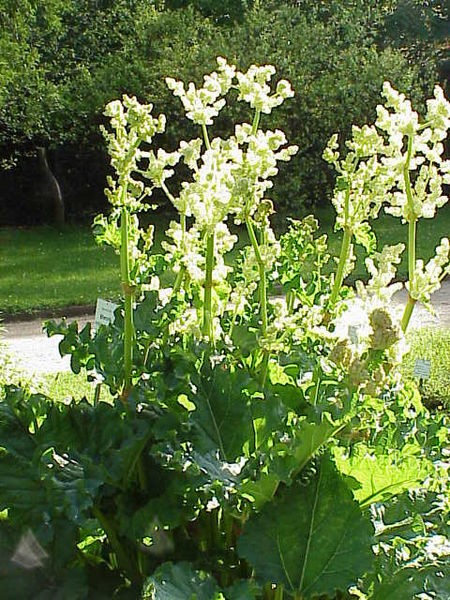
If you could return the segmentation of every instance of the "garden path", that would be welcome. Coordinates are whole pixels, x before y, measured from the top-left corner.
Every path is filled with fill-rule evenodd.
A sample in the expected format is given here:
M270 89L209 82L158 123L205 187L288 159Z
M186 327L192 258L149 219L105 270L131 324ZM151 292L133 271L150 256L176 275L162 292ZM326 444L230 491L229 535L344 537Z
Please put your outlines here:
M30 373L49 373L70 370L69 357L60 357L58 349L59 335L48 339L42 331L42 319L31 321L20 321L5 323L3 337L19 366ZM434 317L420 305L415 308L411 322L411 327L433 326L450 328L450 279L446 279L441 288L433 297L433 303L437 315ZM394 296L394 302L400 311L406 300L406 292L402 290ZM76 320L81 324L94 319L92 314L76 316L67 320Z

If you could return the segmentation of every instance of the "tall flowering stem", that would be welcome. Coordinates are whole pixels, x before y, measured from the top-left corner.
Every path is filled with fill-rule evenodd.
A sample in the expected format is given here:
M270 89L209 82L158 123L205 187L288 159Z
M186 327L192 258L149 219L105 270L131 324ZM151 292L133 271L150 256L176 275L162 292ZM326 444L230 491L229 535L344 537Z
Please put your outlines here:
M133 315L136 288L146 278L147 262L146 252L152 244L152 232L139 230L137 213L149 208L142 203L142 198L152 193L135 175L140 171L138 162L146 155L138 149L142 142L150 143L154 134L164 132L165 120L163 114L156 118L151 115L152 105L141 105L136 98L124 95L122 101L116 100L108 104L104 114L109 118L110 128L101 127L106 140L115 177L108 177L109 187L104 191L114 210L107 219L101 215L96 218L97 239L114 247L120 256L120 272L124 303L123 374L122 401L126 401L132 387L133 349L135 337Z
M212 304L213 282L214 258L214 233L212 233L207 235L206 240L206 252L205 271L204 294L203 319L203 327L202 329L203 335L211 340L213 339L213 325Z
M331 307L335 305L339 296L339 293L343 283L347 264L349 259L351 247L351 242L353 233L351 228L348 224L349 203L350 197L350 190L347 189L345 198L344 217L343 236L340 253L338 266L329 302Z
M211 342L213 339L213 311L212 307L213 293L213 281L215 242L215 238L214 231L206 233L205 277L204 286L203 319L202 332ZM206 124L202 122L202 132L205 145L207 150L211 150L211 146Z
M261 332L263 337L265 337L267 333L268 320L267 311L267 292L266 269L264 262L262 258L259 245L255 233L252 220L250 216L247 216L246 221L246 226L249 236L250 241L252 245L258 265L259 281L258 285L260 306L261 324ZM261 111L256 108L252 125L251 135L255 136L258 130L260 121ZM263 237L265 230L263 226Z
M122 396L123 398L127 397L132 386L133 345L134 336L133 309L134 293L130 275L130 259L129 236L129 216L127 208L123 207L121 211L120 226L121 238L120 257L122 286L124 297L124 363L124 388Z
M410 134L408 137L407 152L405 163L403 170L404 185L408 208L408 278L411 283L415 275L416 257L416 241L417 217L414 211L414 203L409 170L410 166L412 151L413 138ZM414 310L417 300L412 297L410 292L408 293L407 303L402 316L401 325L402 331L405 332L407 328Z
M443 277L449 270L449 238L444 238L436 249L436 255L424 266L423 260L416 259L416 231L417 221L421 218L433 218L437 209L443 206L449 199L443 194L443 184L450 183L450 162L442 159L444 151L444 142L450 125L450 105L439 86L435 87L434 98L427 100L427 110L424 121L420 124L419 115L412 109L410 101L386 82L383 87L383 94L386 99L385 106L377 106L378 118L375 125L383 132L386 143L381 150L382 160L387 171L384 177L387 203L386 211L398 217L408 224L408 298L401 321L402 331L407 329L416 303L420 302L431 310L430 298L432 293L437 290Z
M246 225L250 241L254 250L258 266L259 280L259 296L260 304L261 326L261 332L263 337L267 334L267 329L268 320L267 313L267 293L266 270L264 262L261 254L259 245L256 236L251 218L250 217L246 219Z
M346 266L347 265L350 253L352 236L352 232L350 228L346 227L344 229L338 265L330 299L330 305L334 306L339 296L339 293L342 287Z

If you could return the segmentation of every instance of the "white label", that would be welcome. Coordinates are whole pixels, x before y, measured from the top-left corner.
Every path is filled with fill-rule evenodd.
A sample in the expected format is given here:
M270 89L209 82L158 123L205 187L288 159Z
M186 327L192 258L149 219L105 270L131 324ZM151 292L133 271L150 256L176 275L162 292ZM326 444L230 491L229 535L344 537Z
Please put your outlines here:
M348 328L348 336L352 344L358 345L359 341L358 326L353 325L349 325Z
M431 361L422 359L416 359L414 367L414 376L418 377L421 379L427 379L430 377L431 365Z
M98 298L97 301L94 322L94 330L98 329L99 325L108 325L114 321L114 312L118 306L118 305L112 302L108 301Z

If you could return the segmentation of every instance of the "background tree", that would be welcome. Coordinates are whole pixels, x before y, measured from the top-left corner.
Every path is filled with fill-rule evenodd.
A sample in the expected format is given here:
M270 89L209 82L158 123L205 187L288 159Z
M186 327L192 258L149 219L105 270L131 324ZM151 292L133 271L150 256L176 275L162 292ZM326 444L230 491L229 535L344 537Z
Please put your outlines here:
M0 158L4 161L16 158L17 168L1 175L2 203L6 208L2 216L4 223L37 221L43 205L30 206L36 181L42 175L35 156L38 145L48 152L48 164L60 183L69 217L81 217L101 209L107 161L98 129L105 104L125 92L155 104L155 110L166 113L171 124L163 143L169 143L177 130L186 138L197 133L188 122L179 119L177 102L164 84L166 74L199 82L203 73L215 68L215 56L224 55L244 69L252 62L274 64L280 76L290 79L297 93L288 110L280 111L277 123L302 150L272 195L279 209L299 214L305 207L322 202L331 194L330 175L321 155L327 138L338 129L346 133L352 122L365 123L377 103L384 78L419 100L437 78L437 53L431 53L428 61L415 61L412 57L415 41L392 33L391 21L407 0L265 0L225 0L219 3L211 0L47 0L0 0ZM229 116L226 112L218 128L224 127Z

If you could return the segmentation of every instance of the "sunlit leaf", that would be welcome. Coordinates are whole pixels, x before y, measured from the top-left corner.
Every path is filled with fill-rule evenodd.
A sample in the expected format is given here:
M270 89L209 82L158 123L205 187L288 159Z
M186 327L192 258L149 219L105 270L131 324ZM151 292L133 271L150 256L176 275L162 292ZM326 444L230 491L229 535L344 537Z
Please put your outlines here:
M336 590L345 590L372 566L373 559L371 548L373 531L371 523L361 512L350 491L328 457L324 457L321 461L316 474L305 487L295 483L289 488L285 488L273 502L266 505L260 513L249 520L239 541L238 549L241 556L247 560L255 570L256 576L261 583L269 581L284 585L286 589L307 599L323 594L333 596Z

